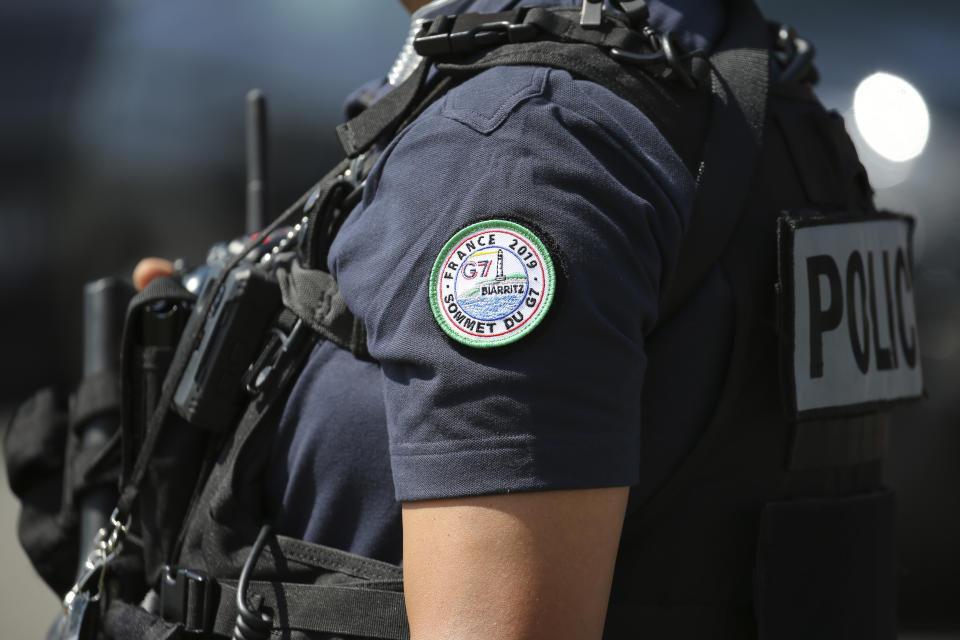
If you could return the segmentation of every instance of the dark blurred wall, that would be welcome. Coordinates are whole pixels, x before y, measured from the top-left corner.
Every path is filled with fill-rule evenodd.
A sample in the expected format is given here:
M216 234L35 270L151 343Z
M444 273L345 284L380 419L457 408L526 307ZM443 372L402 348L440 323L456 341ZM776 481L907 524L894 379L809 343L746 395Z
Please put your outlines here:
M960 388L960 219L957 214L960 191L956 168L960 165L960 78L955 65L960 56L960 4L922 0L908 3L880 0L868 3L800 2L793 0L757 0L768 15L792 24L816 44L822 80L818 91L825 103L843 114L873 183L878 206L915 215L918 222L915 240L915 291L918 308L920 344L928 400L896 412L886 479L898 494L898 549L901 625L906 629L946 631L960 638ZM854 122L852 107L854 89L861 80L878 70L895 74L915 85L930 109L930 139L922 155L904 164L886 161L865 143Z
M160 2L6 0L0 7L0 213L6 241L0 255L0 328L6 357L0 367L0 405L11 403L43 384L71 385L80 370L80 296L83 283L110 274L128 275L138 258L147 255L180 256L199 263L212 242L242 233L244 216L244 95L255 86L268 96L271 127L271 213L295 199L338 158L334 127L340 120L345 93L369 78L385 75L406 34L409 19L399 3L382 0L286 0L282 3L211 0L164 0Z
M63 159L69 119L82 84L81 77L95 46L102 12L95 3L79 3L61 0L38 4L4 3L0 6L0 79L0 219L3 225L4 248L0 251L0 329L5 357L0 376L0 403L10 403L50 376L63 378L65 363L54 356L62 348L57 334L59 330L57 292L53 287L62 270L53 257L51 242L56 235L54 211L62 205L58 186L69 179L70 169ZM35 327L47 328L47 332L35 331Z

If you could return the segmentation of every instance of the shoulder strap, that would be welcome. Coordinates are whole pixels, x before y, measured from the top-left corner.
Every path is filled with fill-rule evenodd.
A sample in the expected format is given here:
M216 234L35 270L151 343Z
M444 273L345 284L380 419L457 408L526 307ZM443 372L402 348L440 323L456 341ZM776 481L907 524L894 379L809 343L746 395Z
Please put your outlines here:
M371 148L378 140L394 131L414 106L418 98L422 96L429 66L429 61L422 61L406 81L357 116L337 127L337 134L348 158L353 159Z
M438 62L437 69L462 81L485 70L498 66L542 66L566 71L576 78L588 80L605 87L643 112L671 144L691 173L695 173L699 164L706 119L697 114L705 114L709 105L709 93L704 90L690 89L660 78L650 72L650 65L621 63L596 46L588 43L545 40L528 43L505 45L468 61L450 61ZM692 64L691 77L703 79L707 70L706 65Z
M763 142L767 106L770 66L766 24L752 0L735 0L732 4L731 29L710 59L713 105L691 222L682 244L676 274L661 299L658 324L672 317L706 277L727 246L741 216L756 169Z
M339 292L337 284L332 275L319 269L306 269L294 262L289 271L285 269L277 270L284 306L292 311L315 332L361 358L370 359L366 344L366 333L363 325L346 306Z
M429 23L415 40L415 48L425 58L408 79L382 99L353 119L338 127L338 134L348 157L356 157L373 147L378 141L389 139L400 127L455 85L495 66L544 66L568 71L574 76L601 84L638 107L657 125L692 170L699 159L702 130L690 127L691 106L707 102L707 92L696 90L695 79L705 79L707 71L701 51L682 53L670 34L658 34L648 27L641 32L624 25L621 19L608 16L601 28L581 27L574 10L531 8L492 14L469 14L440 18ZM432 65L437 69L436 75L428 73Z

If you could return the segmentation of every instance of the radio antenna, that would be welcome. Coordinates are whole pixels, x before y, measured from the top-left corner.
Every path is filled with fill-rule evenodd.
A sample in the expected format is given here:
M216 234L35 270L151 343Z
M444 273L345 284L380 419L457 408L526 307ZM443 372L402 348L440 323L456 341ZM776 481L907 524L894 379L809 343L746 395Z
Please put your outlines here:
M267 181L267 123L266 100L261 90L253 89L247 94L246 119L247 196L246 201L246 234L253 234L263 229L266 223L266 215L268 194Z

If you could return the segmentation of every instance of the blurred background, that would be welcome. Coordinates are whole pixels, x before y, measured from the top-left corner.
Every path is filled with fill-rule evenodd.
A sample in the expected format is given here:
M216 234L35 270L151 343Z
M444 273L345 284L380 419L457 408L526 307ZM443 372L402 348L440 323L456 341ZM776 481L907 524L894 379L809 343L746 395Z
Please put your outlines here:
M283 2L210 0L4 1L0 6L0 218L6 242L0 253L0 345L5 356L0 367L0 423L3 429L15 404L41 385L68 388L79 378L83 283L110 274L127 275L142 255L180 256L199 263L212 243L244 231L244 97L249 88L260 87L269 98L271 213L279 213L340 157L333 126L340 121L343 96L365 80L386 74L407 33L408 17L398 3L387 0L287 0ZM871 176L880 206L918 216L915 282L928 401L900 412L888 468L889 482L899 492L900 615L904 638L960 638L960 392L960 250L960 219L955 217L960 193L960 4L929 0L840 3L830 0L757 0L768 16L788 23L817 45L823 102L842 113ZM0 633L5 639L41 636L58 605L56 596L35 577L15 540L16 505L4 482L0 484Z

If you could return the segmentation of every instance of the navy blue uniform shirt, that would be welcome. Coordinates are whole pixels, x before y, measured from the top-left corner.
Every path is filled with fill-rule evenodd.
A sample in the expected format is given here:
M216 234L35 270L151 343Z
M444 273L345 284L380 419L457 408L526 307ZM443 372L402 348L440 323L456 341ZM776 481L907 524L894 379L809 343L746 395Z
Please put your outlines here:
M392 562L401 562L399 502L523 491L632 486L629 510L646 501L695 443L718 399L732 334L732 295L718 268L673 321L656 327L658 300L676 265L678 248L691 211L695 181L671 147L644 114L603 87L554 69L504 66L488 70L451 90L390 142L368 178L361 203L349 216L332 246L328 265L348 306L367 326L369 350L379 364L364 362L324 341L315 348L291 395L279 427L268 489L281 533ZM480 350L446 336L431 311L429 284L432 269L445 244L466 226L489 219L515 220L542 240L556 268L557 294L538 327L512 344ZM724 27L721 0L650 1L651 20L659 29L680 31L688 46L710 47ZM501 11L518 4L579 6L579 1L456 0L427 6L436 13Z

